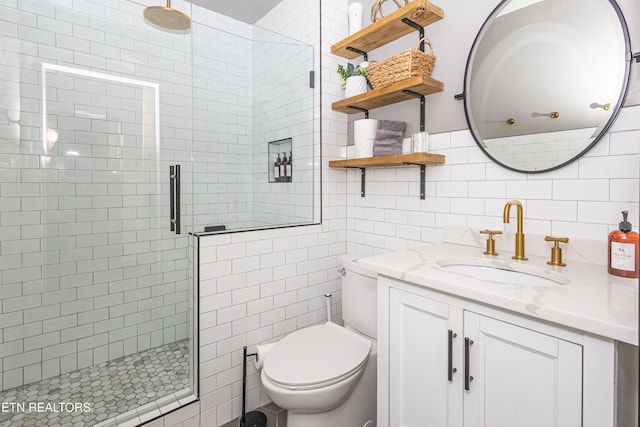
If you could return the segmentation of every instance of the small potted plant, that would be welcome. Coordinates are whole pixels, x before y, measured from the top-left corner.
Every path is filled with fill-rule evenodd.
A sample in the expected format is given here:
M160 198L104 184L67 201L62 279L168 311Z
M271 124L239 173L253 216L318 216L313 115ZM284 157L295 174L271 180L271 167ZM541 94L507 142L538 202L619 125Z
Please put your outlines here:
M350 97L367 92L369 88L366 76L366 68L368 65L368 61L363 61L358 66L348 63L346 69L343 65L338 65L338 71L341 81L340 88L345 90L345 97Z

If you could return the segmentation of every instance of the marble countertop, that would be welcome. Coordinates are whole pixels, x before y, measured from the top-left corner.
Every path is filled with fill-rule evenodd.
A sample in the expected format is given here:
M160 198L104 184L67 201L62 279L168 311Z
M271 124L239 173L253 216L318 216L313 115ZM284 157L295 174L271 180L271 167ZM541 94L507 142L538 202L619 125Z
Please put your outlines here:
M434 244L410 250L383 254L359 259L359 264L379 274L492 306L638 346L638 280L620 277L608 274L606 265L575 260L577 256L570 256L566 267L553 267L546 264L549 257L535 254L542 249L533 248L531 253L527 253L528 261L512 261L513 250L499 249L499 255L494 257L483 255L485 238L470 229L446 233L443 243ZM522 264L564 276L569 283L547 286L515 285L475 279L445 270L437 264L438 259L461 258L492 259L498 263L510 265ZM574 246L566 252L581 253ZM505 241L514 242L508 234Z

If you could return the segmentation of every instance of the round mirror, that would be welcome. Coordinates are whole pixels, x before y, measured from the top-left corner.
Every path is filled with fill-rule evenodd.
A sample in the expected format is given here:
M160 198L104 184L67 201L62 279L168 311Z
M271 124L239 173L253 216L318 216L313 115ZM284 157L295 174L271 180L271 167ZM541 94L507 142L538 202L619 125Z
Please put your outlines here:
M628 81L631 57L628 30L618 5L612 0L503 0L487 19L476 38L468 58L464 84L465 111L470 130L482 150L496 162L509 169L528 173L548 171L566 165L590 149L605 133L614 120L622 104Z

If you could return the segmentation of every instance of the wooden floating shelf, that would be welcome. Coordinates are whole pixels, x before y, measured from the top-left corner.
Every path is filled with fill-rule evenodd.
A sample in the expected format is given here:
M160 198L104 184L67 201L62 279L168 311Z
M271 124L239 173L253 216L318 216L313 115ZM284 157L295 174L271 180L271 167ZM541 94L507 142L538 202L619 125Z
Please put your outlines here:
M405 154L343 160L330 161L328 166L336 168L359 168L361 179L361 189L360 193L361 197L365 197L366 167L372 167L398 166L409 165L420 166L420 199L425 200L425 173L426 165L436 165L445 163L445 155L426 153L414 153L412 154Z
M444 83L429 77L418 76L398 82L387 87L373 90L352 97L337 101L332 104L332 109L338 111L349 114L360 113L360 109L369 110L412 99L417 99L414 95L402 92L408 90L423 95L427 95L444 91Z
M405 154L364 158L358 158L354 159L329 161L329 166L337 168L355 168L378 167L391 166L414 165L437 165L445 163L445 155L426 153L414 153L412 154Z
M402 19L406 18L424 27L437 21L444 18L444 10L426 0L415 0L407 5L382 18L354 34L332 45L331 50L332 53L348 59L352 59L360 56L360 53L354 52L347 49L348 46L364 52L368 52L415 31L415 29L402 21Z
M442 19L445 11L426 0L413 0L412 2L354 34L334 44L330 49L333 54L349 59L364 55L366 59L368 52L413 32L419 30L421 38L424 34L423 27ZM331 106L333 110L349 114L366 112L378 108L412 99L421 98L420 112L421 129L424 129L424 96L443 91L445 84L430 77L417 76L396 83L384 88L375 89L368 92L334 102ZM416 153L386 156L328 161L331 168L360 168L361 184L360 196L365 198L366 168L410 165L419 166L420 172L420 199L425 200L425 185L426 165L439 165L445 163L445 155L426 153Z

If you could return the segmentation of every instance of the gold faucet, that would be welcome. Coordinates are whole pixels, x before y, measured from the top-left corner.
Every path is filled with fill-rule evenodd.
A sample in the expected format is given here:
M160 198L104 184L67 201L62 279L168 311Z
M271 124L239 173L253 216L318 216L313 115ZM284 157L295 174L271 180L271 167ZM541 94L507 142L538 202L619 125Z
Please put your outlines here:
M517 206L517 231L515 237L515 255L511 258L518 260L528 260L524 253L524 249L525 237L523 231L523 210L522 203L517 200L512 200L507 202L504 208L503 221L505 224L510 222L510 210L511 206Z

